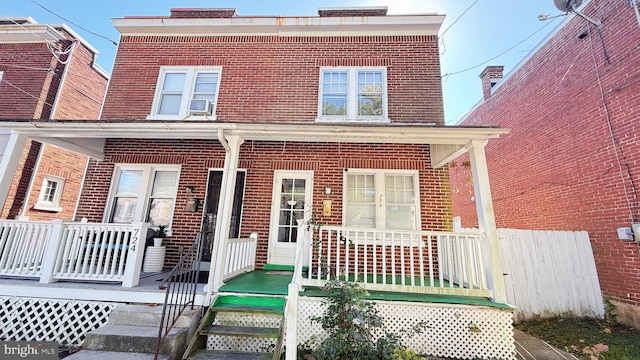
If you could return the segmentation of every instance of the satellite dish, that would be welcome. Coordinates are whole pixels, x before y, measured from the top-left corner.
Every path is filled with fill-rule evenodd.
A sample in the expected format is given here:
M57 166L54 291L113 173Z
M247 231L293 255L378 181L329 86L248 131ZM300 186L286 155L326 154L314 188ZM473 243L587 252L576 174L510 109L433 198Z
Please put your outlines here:
M592 24L599 28L602 24L599 20L595 20L591 18L576 9L583 3L583 0L553 0L556 7L561 11L568 13L572 13L581 17ZM543 15L539 16L539 20L545 20L549 17Z
M554 0L554 5L561 11L565 12L569 12L574 10L582 4L583 0Z

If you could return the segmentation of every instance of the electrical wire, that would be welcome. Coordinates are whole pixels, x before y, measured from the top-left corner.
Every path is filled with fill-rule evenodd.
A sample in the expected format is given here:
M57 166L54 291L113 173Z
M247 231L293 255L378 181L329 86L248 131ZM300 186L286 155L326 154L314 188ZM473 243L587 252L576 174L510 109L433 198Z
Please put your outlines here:
M1 81L1 83L5 83L10 86L16 89L33 98L37 100L40 100L40 98L15 85L6 80L6 77L2 77L4 78ZM53 107L53 104L49 103L45 101L44 104Z
M113 45L118 46L118 43L111 39L107 37L94 32L87 29L81 26L76 23L61 16L49 9L34 0L30 0L31 2L57 17L65 21L86 32L98 37L106 40L112 43Z
M2 16L6 18L10 21L24 30L42 40L47 46L48 51L60 62L65 63L58 57L57 53L63 53L57 47L57 42L53 42L49 40L44 38L38 34L25 27L23 24L19 23L10 17L5 15L0 14Z
M449 76L458 74L466 72L488 63L503 55L508 52L512 50L523 43L548 26L556 20L554 19L551 20L537 30L525 38L506 50L495 56L481 63L465 69L459 71L443 74L442 76L444 82Z
M0 63L0 67L9 67L22 69L33 70L42 70L50 72L53 71L49 68L33 67L17 65L10 64Z
M439 39L442 45L443 49L443 50L440 54L440 55L444 55L446 48L443 38L447 31L463 17L478 1L479 0L476 0L468 7L450 24L442 33L439 37Z
M590 36L589 40L596 78L600 92L601 102L602 102L606 120L612 143L616 160L619 170L624 194L628 209L631 222L635 223L638 220L636 216L638 212L638 197L636 188L624 150L617 138L613 129L611 115L605 100L605 93L603 89L598 64L595 57L592 40ZM626 169L627 175L629 179L629 183L630 190L627 188L627 183L625 179L623 164ZM632 205L629 194L629 190L634 198L634 205Z

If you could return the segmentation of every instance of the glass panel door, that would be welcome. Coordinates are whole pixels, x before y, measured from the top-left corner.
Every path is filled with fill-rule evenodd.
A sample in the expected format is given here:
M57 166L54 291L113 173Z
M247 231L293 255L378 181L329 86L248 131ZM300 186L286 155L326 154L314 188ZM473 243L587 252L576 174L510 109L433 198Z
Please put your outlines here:
M295 250L298 232L297 223L297 219L304 220L309 216L311 200L312 176L312 172L299 171L301 172L292 171L292 172L275 172L271 225L271 230L269 254L269 263L274 264L279 264L290 265L294 263Z

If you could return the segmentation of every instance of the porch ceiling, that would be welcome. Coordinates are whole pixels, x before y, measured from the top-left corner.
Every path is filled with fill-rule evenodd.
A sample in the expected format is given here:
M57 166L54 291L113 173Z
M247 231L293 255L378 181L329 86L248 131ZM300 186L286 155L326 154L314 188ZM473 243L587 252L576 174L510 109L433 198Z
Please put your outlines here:
M478 127L442 126L407 124L336 124L316 123L274 124L203 122L182 122L150 121L129 123L119 122L82 122L78 121L56 122L19 121L0 123L0 128L7 128L41 142L50 143L101 159L105 138L218 139L220 129L226 135L238 136L245 140L272 141L321 142L423 144L432 146L432 164L440 166L464 151L464 145L473 140L486 140L496 138L510 131L497 127Z

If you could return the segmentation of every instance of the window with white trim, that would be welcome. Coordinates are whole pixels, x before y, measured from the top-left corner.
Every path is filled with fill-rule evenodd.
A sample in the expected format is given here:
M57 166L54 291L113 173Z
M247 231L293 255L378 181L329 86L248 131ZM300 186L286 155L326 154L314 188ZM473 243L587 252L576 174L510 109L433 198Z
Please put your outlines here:
M60 177L49 175L45 175L43 181L37 203L34 205L34 209L39 210L58 212L62 210L60 206L60 202L65 180Z
M362 169L349 169L345 172L344 191L344 203L343 222L347 227L402 230L415 230L420 228L419 210L418 172L411 170L384 170Z
M136 221L148 222L152 225L171 225L177 193L180 166L176 165L128 165L118 165L115 170L109 200L108 212L105 221L116 223L130 223Z
M222 67L161 67L158 79L152 109L148 119L183 119L189 117L206 117L211 120L215 120L215 114ZM193 100L202 100L197 103L197 112Z
M320 71L319 102L318 109L318 121L367 121L388 122L387 109L387 95L386 68L382 67L359 68L347 67L322 67Z

